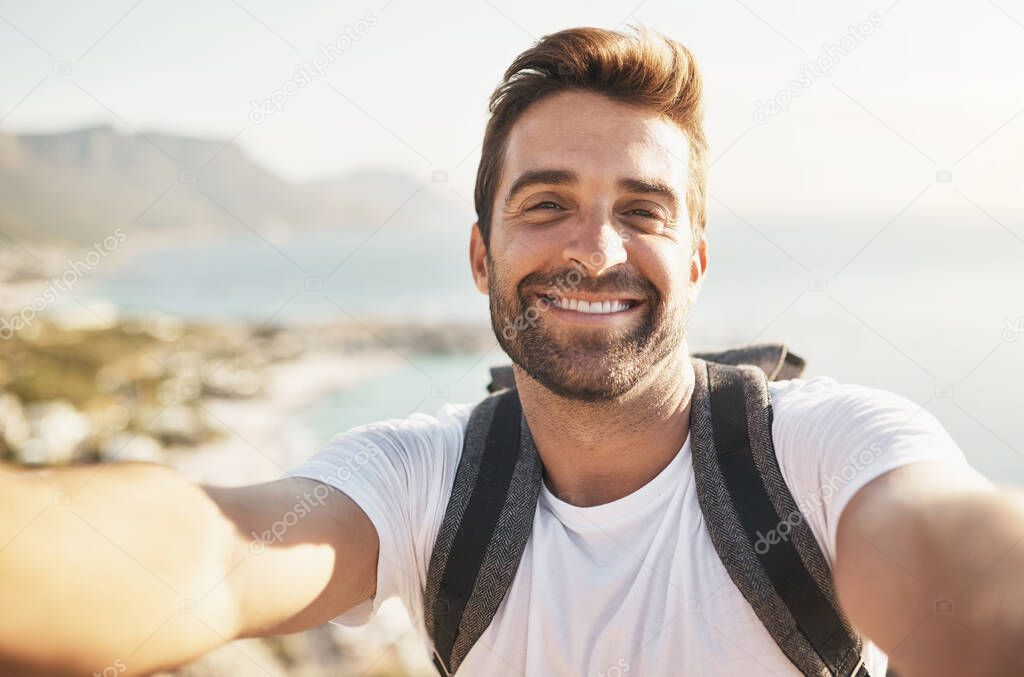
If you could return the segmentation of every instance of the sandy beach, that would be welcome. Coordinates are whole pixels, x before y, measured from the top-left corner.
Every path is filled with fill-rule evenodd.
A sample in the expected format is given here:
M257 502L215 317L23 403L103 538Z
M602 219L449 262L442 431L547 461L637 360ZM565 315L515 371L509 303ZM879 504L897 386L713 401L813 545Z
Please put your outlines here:
M400 360L391 350L350 355L314 351L267 367L266 396L246 399L206 399L202 406L214 424L223 428L225 437L185 451L167 454L167 463L194 482L222 485L236 485L272 481L316 452L318 446L312 432L305 429L296 416L304 409L330 393L355 387ZM376 618L364 627L352 628L329 624L307 632L271 640L241 640L214 651L188 667L171 674L180 677L219 674L260 674L277 676L297 673L288 660L299 661L308 675L361 674L387 677L431 675L433 670L401 604L395 599L387 601ZM324 665L345 670L324 670Z
M223 429L224 437L178 453L168 454L168 462L180 473L195 482L234 486L274 480L316 452L316 438L295 419L299 412L330 393L354 387L392 365L399 359L393 352L383 350L352 355L321 352L306 352L296 359L271 364L266 370L266 395L247 399L207 398L201 405L213 426Z

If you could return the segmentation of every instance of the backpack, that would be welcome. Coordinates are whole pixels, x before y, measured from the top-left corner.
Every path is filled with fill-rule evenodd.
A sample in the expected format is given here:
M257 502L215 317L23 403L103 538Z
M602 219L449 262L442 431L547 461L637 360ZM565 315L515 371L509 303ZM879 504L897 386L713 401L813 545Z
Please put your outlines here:
M839 608L828 564L786 485L778 465L771 437L772 411L767 381L800 377L806 363L783 344L759 344L722 352L691 354L695 377L690 416L691 448L698 502L717 554L736 585L783 652L803 674L825 677L869 677L861 657L863 643ZM528 428L509 365L492 369L491 394L471 411L452 493L429 562L424 595L425 624L434 646L433 661L442 677L453 675L494 616L512 582L531 530L542 480L542 465ZM786 538L757 549L756 542L784 522L791 527Z

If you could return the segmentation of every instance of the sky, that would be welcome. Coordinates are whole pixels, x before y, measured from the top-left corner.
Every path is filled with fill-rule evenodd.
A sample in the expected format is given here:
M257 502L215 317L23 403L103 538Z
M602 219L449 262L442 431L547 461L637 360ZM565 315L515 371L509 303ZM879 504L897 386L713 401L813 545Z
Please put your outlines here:
M397 170L462 202L467 220L451 227L466 234L488 97L511 60L543 35L572 26L646 25L688 45L702 67L711 162L709 177L710 284L696 325L762 340L791 338L814 352L814 368L856 382L882 383L932 407L986 462L991 475L1020 472L1019 430L1013 383L1004 376L1019 370L1023 315L1020 259L1024 252L1024 74L1024 4L1019 0L855 0L839 3L750 0L520 0L271 2L267 0L123 0L91 3L0 0L0 133L58 131L106 123L125 130L232 139L257 161L291 181L329 178L362 168ZM468 286L463 244L454 256ZM401 273L414 281L427 274L411 268ZM937 392L951 383L959 401ZM311 77L311 63L331 56ZM384 246L378 239L361 252Z
M428 3L399 0L281 3L257 0L59 2L0 2L0 132L49 131L95 124L234 140L276 174L296 180L331 177L363 167L398 169L425 178L444 170L452 192L467 201L471 196L489 94L512 59L542 35L571 26L590 25L612 28L638 22L681 41L695 53L705 78L706 126L712 149L711 204L738 213L808 220L819 214L897 216L907 210L924 219L961 213L965 219L993 220L1024 234L1024 210L1019 199L1024 143L1024 6L1019 1L965 2L909 0L833 3L726 0L680 3L667 0L559 2L488 0ZM329 60L300 87L287 84L333 43ZM276 98L277 104L260 114L259 102Z

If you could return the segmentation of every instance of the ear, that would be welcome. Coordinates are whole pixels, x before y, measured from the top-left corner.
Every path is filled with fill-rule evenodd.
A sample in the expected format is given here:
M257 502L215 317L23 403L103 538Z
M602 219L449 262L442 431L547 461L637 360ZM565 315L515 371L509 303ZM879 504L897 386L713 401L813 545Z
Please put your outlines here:
M487 245L484 241L483 236L478 224L474 223L472 227L469 251L471 269L476 287L484 294L489 294L488 277Z
M690 260L690 283L689 294L691 303L695 301L701 289L707 273L708 263L708 247L706 237L702 237L692 254Z

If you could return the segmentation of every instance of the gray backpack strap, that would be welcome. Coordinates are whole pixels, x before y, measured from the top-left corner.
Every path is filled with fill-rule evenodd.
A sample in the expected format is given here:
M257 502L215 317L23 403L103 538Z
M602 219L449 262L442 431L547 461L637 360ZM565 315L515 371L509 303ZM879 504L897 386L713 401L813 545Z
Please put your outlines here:
M471 412L451 496L437 538L428 568L424 597L424 612L427 632L434 642L434 663L441 675L452 675L490 623L513 580L531 531L542 480L542 465L523 415L516 390L508 389L486 398Z
M788 345L784 343L765 343L761 344L753 344L733 349L717 352L703 352L693 353L692 356L707 361L721 364L736 365L746 364L758 367L763 371L769 380L773 381L797 378L801 376L806 365L805 360L790 351Z
M497 392L503 389L515 387L514 374L513 368L511 364L496 366L490 368L491 382L488 386L488 392L493 393Z
M771 436L772 411L765 372L750 365L729 366L693 357L695 384L691 407L691 447L697 494L711 540L730 577L788 658L806 675L833 676L868 675L861 662L861 641L839 609L828 564L786 485L777 462Z
M761 344L715 353L699 353L692 355L696 380L691 409L691 446L698 499L714 547L730 576L780 648L805 675L869 677L861 662L861 641L839 609L828 565L789 491L777 463L771 436L772 411L766 381L800 377L805 363L783 344ZM542 466L519 403L511 366L492 368L491 394L471 414L453 490L430 561L424 595L426 629L434 643L434 663L441 675L453 675L492 619L510 587L530 534L542 480ZM784 527L787 536L762 547L761 538L773 531L781 536Z

